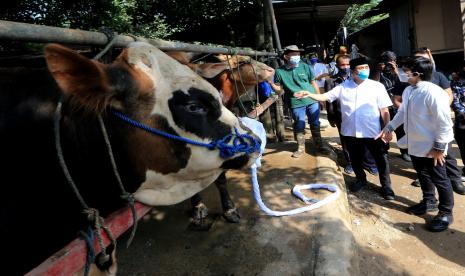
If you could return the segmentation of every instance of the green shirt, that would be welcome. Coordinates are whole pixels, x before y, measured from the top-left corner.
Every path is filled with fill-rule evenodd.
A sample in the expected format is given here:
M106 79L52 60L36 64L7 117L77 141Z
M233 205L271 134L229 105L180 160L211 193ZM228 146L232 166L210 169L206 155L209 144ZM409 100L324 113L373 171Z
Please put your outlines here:
M297 67L290 68L285 65L280 67L276 69L275 78L274 82L278 84L283 87L285 92L286 96L290 98L291 108L295 108L309 105L316 102L316 101L308 97L300 99L294 97L294 93L303 90L316 94L315 90L310 81L315 81L315 77L309 65L301 61Z

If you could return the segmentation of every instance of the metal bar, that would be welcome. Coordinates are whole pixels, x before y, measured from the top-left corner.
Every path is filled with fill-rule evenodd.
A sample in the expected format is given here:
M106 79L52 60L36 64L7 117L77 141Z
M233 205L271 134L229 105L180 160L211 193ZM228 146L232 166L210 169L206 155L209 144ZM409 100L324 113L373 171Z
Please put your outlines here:
M84 240L80 239L76 239L57 252L38 266L26 274L26 276L41 275L45 276L60 275L73 275L83 269L86 261L86 255L87 249ZM132 226L132 215L129 207L125 207L113 213L105 219L105 224L110 230L116 239ZM135 206L138 220L142 217L151 210L151 207L136 202ZM110 241L104 232L103 234L104 242L105 247L109 245ZM98 244L97 240L94 240L94 247L97 253L100 250Z
M39 25L0 20L0 40L10 40L46 43L52 42L68 44L89 45L97 45L102 46L107 44L108 40L106 35L99 32L95 32ZM252 56L275 56L278 54L271 52L257 51L248 49L223 46L209 46L170 41L158 39L148 39L140 37L135 37L123 35L117 35L114 47L125 47L130 43L136 41L143 41L151 44L160 49L165 51L169 50L186 51L207 53L220 54L236 54Z

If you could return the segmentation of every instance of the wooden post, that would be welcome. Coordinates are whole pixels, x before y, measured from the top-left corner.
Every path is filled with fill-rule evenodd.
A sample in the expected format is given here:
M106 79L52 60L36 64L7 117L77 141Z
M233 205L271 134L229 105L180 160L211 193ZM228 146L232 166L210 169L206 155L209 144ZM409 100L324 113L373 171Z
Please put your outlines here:
M277 47L280 54L282 51L278 33L271 0L264 0L264 10L265 38L265 42L267 45L267 50L272 52L273 48L273 30L275 30L274 34L276 35ZM281 97L277 97L275 104L270 108L274 108L273 109L275 133L277 138L277 141L281 142L285 140L284 131L285 131L283 119L284 119L283 105L283 101ZM273 69L279 67L278 60L274 59L272 65Z
M462 23L462 30L463 37L464 53L465 56L465 0L460 0L460 4L462 19L461 17Z

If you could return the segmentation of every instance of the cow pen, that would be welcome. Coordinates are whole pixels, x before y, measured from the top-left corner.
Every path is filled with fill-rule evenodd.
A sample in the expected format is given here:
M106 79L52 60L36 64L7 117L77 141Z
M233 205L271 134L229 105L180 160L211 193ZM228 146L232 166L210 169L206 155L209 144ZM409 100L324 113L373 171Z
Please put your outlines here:
M96 32L30 24L0 20L0 40L5 40L42 43L49 43L51 42L78 45L86 45L108 47L126 47L130 43L136 41L141 41L146 42L164 51L174 50L179 51L187 51L203 53L218 54L277 57L278 53L273 52L257 51L249 49L223 46L210 46L168 41L159 39L147 39L142 37L138 37L125 35L114 35L111 39L107 34ZM26 275L70 275L82 270L86 263L86 242L82 239L77 238L59 251L54 254L34 269L28 272ZM132 226L133 219L129 207L125 207L113 213L105 219L105 224L116 239L120 236ZM256 118L261 114L277 100L278 96L272 96L261 105L257 105L254 109L247 114L251 118ZM138 220L150 211L151 207L139 203L135 203L135 208ZM112 242L105 232L103 233L104 247L108 246ZM99 250L98 240L94 240L94 249Z

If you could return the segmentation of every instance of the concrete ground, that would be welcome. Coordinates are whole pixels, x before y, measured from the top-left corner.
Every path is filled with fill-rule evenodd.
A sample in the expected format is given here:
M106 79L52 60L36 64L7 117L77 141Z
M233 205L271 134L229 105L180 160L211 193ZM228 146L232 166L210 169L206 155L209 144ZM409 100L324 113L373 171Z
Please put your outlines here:
M155 208L140 221L135 239L129 249L124 248L124 237L119 244L118 258L120 275L359 275L348 208L348 204L342 176L333 158L316 156L307 133L307 153L299 159L290 158L291 154L296 147L295 142L269 144L263 158L263 167L258 171L262 197L266 205L273 210L288 210L305 205L290 194L290 190L293 185L320 181L338 184L343 191L338 200L316 210L289 217L270 217L261 212L253 199L251 183L248 172L228 172L229 190L242 216L241 222L237 224L227 223L221 216L221 209L216 189L213 185L201 193L215 221L213 226L207 233L188 230L190 207L188 201L172 206ZM320 198L330 193L325 191L315 193L303 192L308 196ZM292 140L291 132L287 132L287 139Z

